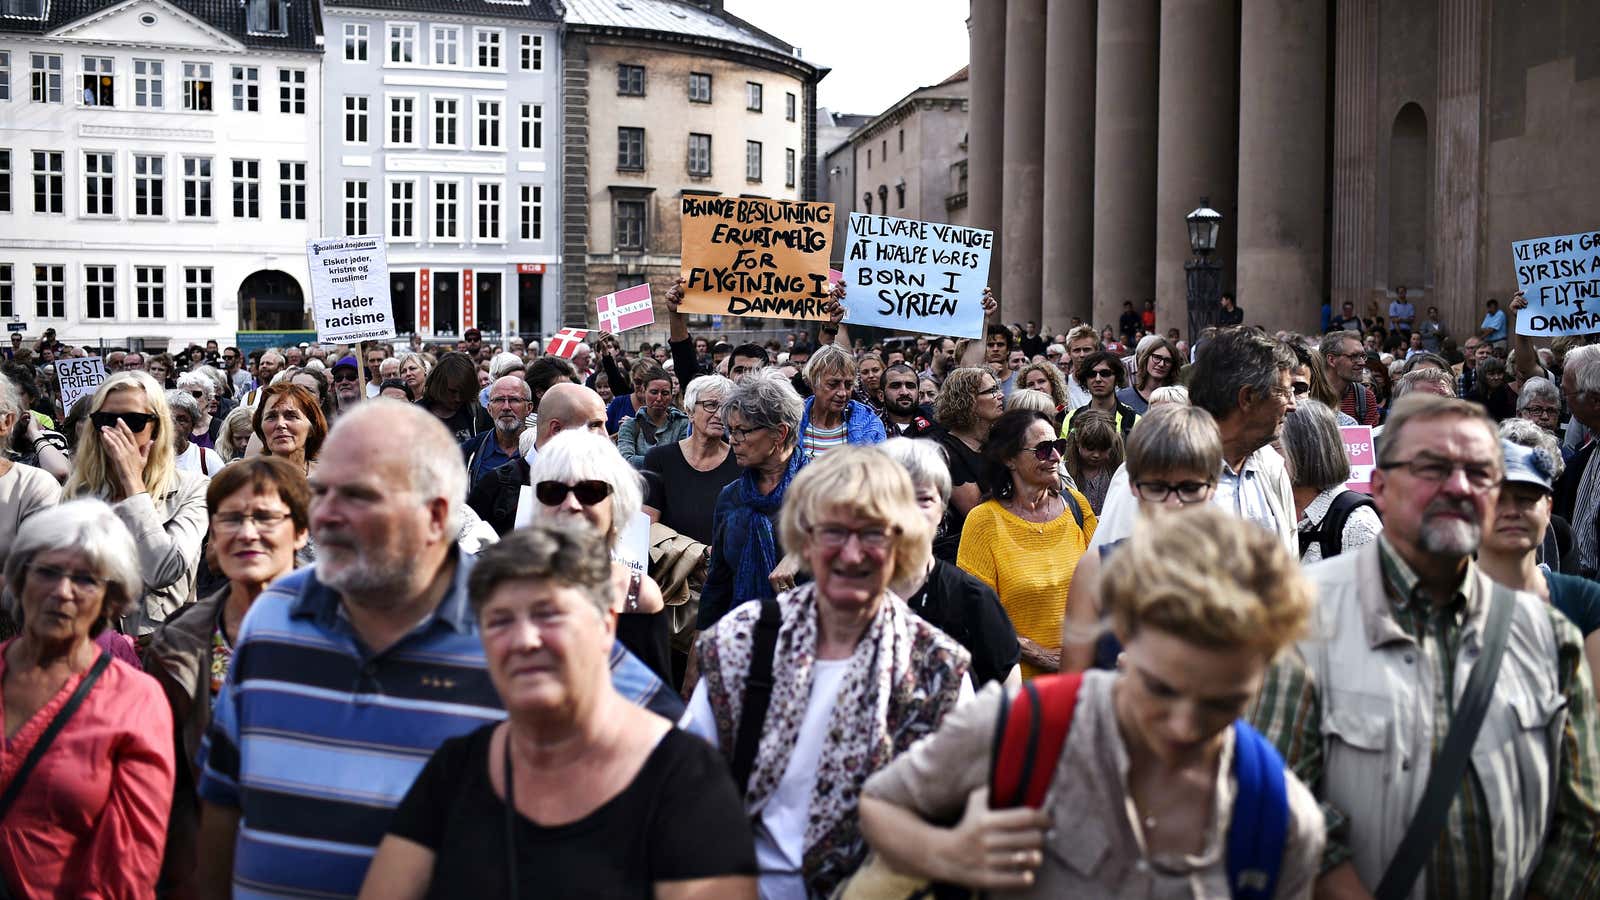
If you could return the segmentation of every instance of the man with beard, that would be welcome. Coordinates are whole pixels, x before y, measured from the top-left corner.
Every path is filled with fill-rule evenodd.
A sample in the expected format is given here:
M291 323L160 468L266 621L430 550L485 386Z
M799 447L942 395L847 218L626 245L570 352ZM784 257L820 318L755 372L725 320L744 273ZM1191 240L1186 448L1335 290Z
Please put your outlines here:
M461 445L461 451L465 460L471 486L475 487L484 476L500 466L520 458L520 439L526 427L526 420L531 410L531 389L524 378L519 374L500 377L489 388L487 406L494 425L493 429L474 436Z
M1492 583L1474 562L1485 523L1494 520L1504 473L1502 450L1494 425L1475 403L1414 392L1395 405L1380 441L1370 487L1386 526L1376 543L1306 570L1318 589L1317 617L1296 656L1280 661L1266 677L1252 723L1282 749L1286 761L1323 803L1329 837L1317 896L1366 897L1383 883L1387 896L1472 897L1594 897L1600 889L1600 861L1592 851L1600 839L1600 744L1591 676L1583 660L1581 633L1553 605ZM1457 754L1443 752L1456 737L1452 726L1474 706L1466 694L1474 679L1486 679L1486 711ZM1435 791L1441 800L1433 827L1413 841L1408 832ZM1460 755L1462 770L1433 778Z
M914 368L902 361L887 367L883 374L884 396L884 407L881 418L889 437L907 437L911 438L934 437L938 427L933 423L931 411L921 406L917 400L919 377Z
M331 373L338 412L341 415L349 411L365 398L365 391L360 383L357 362L355 356L344 356L332 368Z

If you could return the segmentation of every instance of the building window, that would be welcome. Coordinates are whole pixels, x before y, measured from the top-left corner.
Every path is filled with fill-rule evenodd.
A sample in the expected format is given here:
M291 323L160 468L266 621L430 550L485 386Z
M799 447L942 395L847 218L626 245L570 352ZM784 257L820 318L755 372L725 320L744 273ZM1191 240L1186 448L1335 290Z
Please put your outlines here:
M459 223L460 182L448 180L433 180L433 238L437 241L460 241Z
M460 50L461 30L459 26L432 25L431 30L432 53L431 64L435 66L450 67L461 67Z
M38 318L65 319L65 265L34 265L35 298L35 313Z
M278 73L280 104L280 114L304 114L306 110L306 70L279 68Z
M233 65L231 71L232 110L242 112L258 112L260 108L259 99L259 68L252 66Z
M615 206L615 249L621 251L643 251L645 247L645 226L646 206L644 200L617 200Z
M618 168L622 170L643 170L645 165L644 140L644 128L618 127Z
M618 69L618 94L626 96L645 96L645 67L637 65L619 64Z
M369 98L364 96L344 96L344 143L349 144L367 144L369 136Z
M897 209L903 210L905 207L905 197L906 189L904 184L897 184L895 188L897 203Z
M502 149L501 131L502 127L501 118L502 103L498 100L477 99L475 103L476 149Z
M210 111L212 107L212 74L211 65L207 63L183 62L184 82L184 109L192 111Z
M286 220L307 220L306 202L306 162L279 162L280 201L280 218Z
M708 73L690 72L688 79L688 98L690 102L701 103L712 103L712 76Z
M82 57L81 86L81 97L83 106L99 106L110 107L114 106L114 60L109 57L86 56Z
M14 270L12 264L0 264L0 318L9 318L15 315L14 294Z
M476 54L476 67L480 69L502 70L502 48L503 32L499 30L483 29L475 29L474 35Z
M397 64L411 64L415 62L416 38L417 26L413 24L396 24L391 23L388 27L389 49L389 62Z
M164 157L159 155L134 154L133 159L134 197L134 215L138 217L160 217L164 215Z
M544 39L542 35L528 34L521 34L520 39L520 68L524 71L543 71Z
M388 146L401 147L416 146L415 123L415 110L416 98L412 96L390 96L388 100L389 104L389 119Z
M135 319L165 319L165 268L158 266L135 266Z
M905 133L903 127L897 131L897 140L898 144L897 151L903 154L905 150Z
M460 142L459 129L459 100L455 98L434 97L433 102L433 134L432 147L458 147Z
M873 198L872 193L868 192L863 194L863 200L864 212L870 215L872 213L873 203Z
M185 316L190 319L211 319L213 315L213 282L212 269L208 267L184 267L185 295Z
M34 213L62 214L64 210L64 153L60 151L42 151L36 150L32 152L34 208Z
M521 150L538 150L543 148L543 135L542 104L521 103L519 110L519 145Z
M758 182L762 180L762 156L763 150L762 143L757 141L747 141L746 168L747 181Z
M0 212L9 213L13 211L12 200L12 151L8 149L0 149Z
M369 222L368 213L368 183L364 180L345 180L344 185L344 235L349 236L367 235Z
M208 157L184 157L184 217L189 218L203 218L208 219L213 216L212 195L212 159Z
M791 148L786 148L785 153L785 186L792 188L796 186L796 151Z
M712 136L708 134L692 133L688 137L687 166L689 174L695 176L710 176L712 172L711 157Z
M133 64L135 94L134 105L138 108L162 109L164 105L163 84L164 65L161 60L134 59Z
M10 51L0 50L0 101L11 101L10 78L11 71L10 62Z
M31 96L33 102L58 104L62 102L62 56L58 54L32 53L30 57L31 63Z
M109 265L86 265L84 286L85 312L85 319L115 319L116 267Z
M785 99L785 116L787 121L792 122L796 121L797 117L797 99L795 94L791 92L786 92Z
M260 162L256 160L234 159L232 163L232 193L233 217L237 219L260 219Z
M747 110L759 112L763 110L763 85L756 82L747 82Z
M475 239L479 241L498 242L502 240L501 214L502 210L502 184L498 182L480 181L475 183L475 212L476 228Z
M345 62L364 62L368 61L369 28L368 24L352 23L344 23L343 28L343 36L344 58Z
M543 218L542 185L521 185L519 204L520 239L524 241L533 241L542 240L542 222Z
M867 163L866 167L869 171L872 166L872 152L871 148L867 148L866 153L866 159Z
M247 30L249 34L270 35L283 35L287 33L286 0L247 0Z
M114 198L115 194L115 154L108 152L85 152L83 156L84 162L84 214L91 216L110 216L115 214Z
M391 239L404 240L415 240L415 218L416 184L415 180L398 180L389 182L389 224L388 235Z

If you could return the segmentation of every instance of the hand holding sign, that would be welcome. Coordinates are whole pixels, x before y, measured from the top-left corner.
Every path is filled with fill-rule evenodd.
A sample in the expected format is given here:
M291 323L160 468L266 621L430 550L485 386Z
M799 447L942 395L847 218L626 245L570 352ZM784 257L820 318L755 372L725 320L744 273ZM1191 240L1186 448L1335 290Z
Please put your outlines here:
M1531 239L1512 243L1519 292L1525 295L1527 314L1518 316L1517 334L1554 336L1592 333L1600 330L1600 232L1587 232L1571 235Z

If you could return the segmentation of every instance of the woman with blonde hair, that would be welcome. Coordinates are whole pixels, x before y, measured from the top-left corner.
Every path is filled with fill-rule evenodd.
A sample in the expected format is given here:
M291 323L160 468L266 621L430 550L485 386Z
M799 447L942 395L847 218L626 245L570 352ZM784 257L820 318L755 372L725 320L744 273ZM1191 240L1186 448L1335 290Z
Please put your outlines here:
M246 454L246 449L253 434L253 422L254 408L245 406L239 406L230 411L223 419L221 427L218 433L215 448L226 464L242 457Z
M1016 386L1020 389L1030 389L1043 393L1052 400L1053 409L1050 413L1059 429L1071 407L1071 398L1067 384L1058 366L1049 362L1033 362L1022 367L1018 372L1016 378Z
M167 616L189 600L206 527L205 476L176 469L174 444L167 432L174 426L164 390L147 373L137 371L112 374L97 390L90 401L88 424L83 428L63 494L64 498L95 497L106 501L134 536L145 590L132 615L121 622L123 632L139 636L152 632Z

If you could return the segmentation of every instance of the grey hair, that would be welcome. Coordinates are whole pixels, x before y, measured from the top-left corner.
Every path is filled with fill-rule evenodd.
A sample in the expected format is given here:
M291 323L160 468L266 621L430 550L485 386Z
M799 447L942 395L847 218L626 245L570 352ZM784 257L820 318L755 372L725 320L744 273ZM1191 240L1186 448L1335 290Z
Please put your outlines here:
M729 410L736 412L748 427L763 428L786 427L785 447L793 448L798 442L798 431L804 412L804 403L787 377L775 368L762 368L746 375L723 399L722 413L725 424Z
M853 379L858 371L855 360L849 351L835 343L821 346L813 352L804 369L804 377L808 384L816 385L819 378L834 372L842 373L847 379Z
M1569 351L1564 360L1564 371L1572 371L1578 391L1593 394L1600 394L1600 343L1577 347Z
M1497 435L1496 424L1488 416L1485 408L1473 401L1414 392L1391 406L1390 413L1382 432L1375 440L1375 456L1380 467L1393 461L1394 447L1399 444L1402 431L1413 420L1430 421L1442 418L1457 418L1481 424L1490 435ZM1498 441L1493 441L1492 461L1498 474L1504 470L1503 452Z
M609 549L602 537L584 529L573 529L550 523L536 522L512 532L480 554L468 577L468 602L475 614L480 614L499 585L513 581L546 580L577 589L587 597L603 618L612 607L614 597Z
M1432 352L1423 352L1411 356L1404 361L1404 371L1408 373L1416 370L1420 366L1431 365L1446 372L1453 372L1452 366L1440 355Z
M1542 376L1533 376L1525 380L1517 400L1516 408L1519 414L1532 402L1537 399L1544 399L1559 407L1560 403L1560 397L1559 390L1553 382Z
M129 530L104 501L93 497L71 501L39 511L22 522L10 547L4 568L4 592L0 599L0 607L20 625L22 620L21 596L27 570L39 553L74 547L86 557L95 575L107 581L107 598L102 621L131 615L144 598L144 584L140 572L137 547Z
M0 416L9 413L18 417L27 413L23 407L19 392L15 384L9 377L0 374Z
M323 452L338 433L375 427L365 419L377 417L394 417L403 421L382 423L383 433L404 435L404 440L395 441L393 452L403 456L410 476L409 489L426 500L441 498L447 502L446 533L453 537L460 529L468 488L468 474L462 462L460 449L443 423L420 406L390 398L378 397L358 404L340 416L329 431Z
M953 487L944 447L936 441L901 437L894 437L877 446L908 472L914 487L931 486L937 491L942 504L948 505Z
M1168 385L1158 388L1152 392L1148 402L1150 406L1166 403L1175 403L1183 405L1190 405L1190 398L1188 389L1182 385Z
M523 360L515 354L507 352L497 353L491 360L489 370L492 377L497 379L517 370L525 370L526 366Z
M614 546L621 533L628 528L643 506L643 478L621 455L614 444L605 437L580 429L568 428L553 437L540 449L530 468L529 483L535 485L542 481L558 481L570 484L585 480L601 480L612 486L612 531L607 537L608 545ZM543 504L534 504L534 517L537 522L542 516Z
M1292 482L1297 486L1310 487L1320 492L1345 482L1350 478L1349 461L1333 410L1319 401L1307 398L1297 402L1296 407L1285 415L1281 432L1280 441Z
M1050 396L1040 391L1024 388L1017 388L1004 401L1004 411L1009 412L1016 410L1030 410L1040 412L1053 420L1056 414L1056 403Z
M1554 436L1530 420L1519 418L1508 418L1499 424L1499 435L1503 440L1530 448L1544 456L1552 482L1561 478L1566 466L1558 442Z
M199 403L193 396L183 390L174 389L166 392L166 398L169 406L173 412L184 411L189 415L192 424L199 422L201 415Z
M178 392L185 392L185 396L190 396L186 393L189 388L199 388L206 396L211 397L216 395L217 387L217 382L197 369L179 375L176 382Z
M1391 391L1391 405L1400 398L1418 389L1419 385L1429 383L1439 386L1447 396L1455 396L1455 378L1450 371L1427 367L1406 372L1394 381Z
M1358 332L1345 330L1340 331L1334 331L1324 335L1317 348L1321 356L1325 358L1338 353L1342 350L1345 341L1354 341L1361 344L1361 337Z
M691 411L703 396L710 391L725 399L734 386L733 382L725 376L714 374L702 375L691 381L684 393L684 403L687 411Z
M279 363L280 367L287 364L286 356L282 353L275 349L263 351L257 362L267 359L269 357L275 357Z
M1246 326L1236 326L1221 329L1199 348L1189 384L1191 404L1210 412L1218 420L1237 412L1240 391L1248 387L1257 398L1266 398L1278 385L1278 373L1292 371L1299 363L1287 345Z

